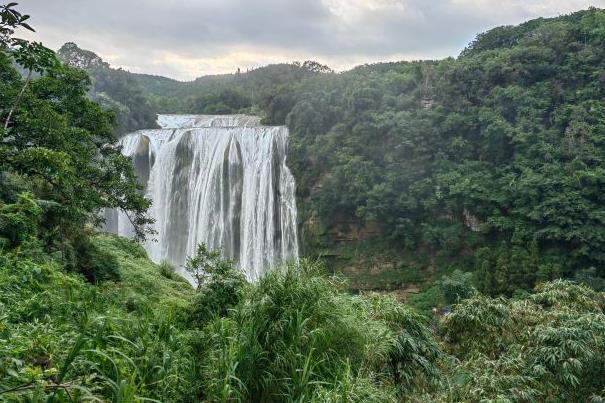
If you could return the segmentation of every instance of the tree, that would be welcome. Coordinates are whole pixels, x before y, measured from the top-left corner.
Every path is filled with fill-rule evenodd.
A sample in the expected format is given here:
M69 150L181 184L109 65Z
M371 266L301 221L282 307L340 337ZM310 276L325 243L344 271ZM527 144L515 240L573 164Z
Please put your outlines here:
M221 268L221 266L228 263L222 259L220 250L210 250L205 243L200 243L197 247L195 255L189 256L186 260L185 269L196 281L198 291L200 290L210 276Z
M81 235L86 224L98 225L101 220L99 213L103 208L116 208L124 210L135 226L137 237L142 239L151 234L151 218L146 214L151 201L144 197L138 185L131 160L121 154L113 132L113 116L86 97L91 81L85 72L60 65L54 53L42 45L13 38L14 28L24 21L24 17L12 9L12 4L2 7L3 46L0 50L0 116L4 117L4 130L0 130L0 181L11 186L3 190L0 205L4 211L15 210L9 206L17 202L17 194L29 192L43 211L39 220L39 235L50 248L58 248L69 254L70 244ZM13 62L20 64L29 72L25 79L14 69ZM40 76L34 79L32 72L38 72Z
M25 22L30 18L28 15L23 15L14 9L17 3L10 3L0 7L0 51L6 52L12 56L16 63L28 71L27 77L5 120L4 126L5 132L8 128L13 114L21 101L34 72L42 74L58 69L60 65L53 51L45 47L40 42L33 42L13 37L15 29L22 27L33 32L35 31L30 25Z
M233 265L231 261L223 259L219 250L209 250L205 243L199 243L195 256L187 258L185 266L186 271L193 276L197 284L197 292L192 305L191 314L192 321L202 324L218 316L224 317L231 308L239 303L243 295L244 288L247 283L243 272Z
M14 9L19 3L12 2L5 5L0 5L0 49L9 49L21 41L13 36L16 29L21 27L33 32L35 30L26 22L31 16L25 15Z
M446 302L449 304L455 304L461 302L461 301L470 297L476 293L476 289L472 286L472 273L466 273L459 270L456 270L450 275L443 276L439 282L441 288L445 297Z

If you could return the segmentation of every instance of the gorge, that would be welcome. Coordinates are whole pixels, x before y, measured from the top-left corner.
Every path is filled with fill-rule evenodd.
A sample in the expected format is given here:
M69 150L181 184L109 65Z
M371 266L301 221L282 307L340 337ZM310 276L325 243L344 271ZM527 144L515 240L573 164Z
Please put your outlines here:
M210 249L222 249L224 257L236 262L250 280L257 280L269 267L299 257L296 225L297 219L294 178L286 164L288 129L283 126L261 126L259 118L245 115L159 115L158 122L160 129L141 130L121 138L122 153L133 158L138 179L146 194L154 202L150 212L155 221L156 238L146 242L145 246L151 258L157 262L165 260L176 266L182 266L187 256L192 254L199 242L206 243ZM125 214L116 210L106 211L106 226L109 231L126 236L132 236L133 228Z

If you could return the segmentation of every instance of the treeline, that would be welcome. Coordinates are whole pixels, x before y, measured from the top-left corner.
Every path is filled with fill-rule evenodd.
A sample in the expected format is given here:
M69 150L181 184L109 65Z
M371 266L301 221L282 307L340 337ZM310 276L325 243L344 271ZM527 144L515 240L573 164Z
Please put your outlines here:
M65 43L58 52L59 59L69 66L84 70L92 77L89 93L92 99L113 112L117 122L116 132L121 135L138 129L155 127L158 113L225 114L237 113L262 114L264 109L282 110L287 105L272 105L275 89L283 86L287 87L319 74L332 72L327 66L311 61L272 65L243 72L214 76L205 76L190 82L182 82L164 77L131 73L122 69L114 69L93 52L79 48L76 43Z

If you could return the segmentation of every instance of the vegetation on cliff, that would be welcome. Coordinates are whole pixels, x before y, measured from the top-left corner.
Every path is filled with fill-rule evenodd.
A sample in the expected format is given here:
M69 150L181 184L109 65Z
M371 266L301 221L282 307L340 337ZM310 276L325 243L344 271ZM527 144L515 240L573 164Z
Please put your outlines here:
M295 173L306 218L313 217L328 229L342 222L364 226L375 221L381 228L381 237L390 239L393 247L466 261L469 252L475 257L465 269L477 269L480 289L491 294L512 294L517 288L531 289L535 283L563 275L572 277L580 270L594 267L602 277L604 239L603 167L605 127L604 123L605 11L593 9L554 19L540 19L515 27L498 28L481 35L458 58L434 62L396 63L365 66L337 75L325 75L280 91L293 98L289 112L274 113L267 108L269 122L287 123L291 131L291 165Z

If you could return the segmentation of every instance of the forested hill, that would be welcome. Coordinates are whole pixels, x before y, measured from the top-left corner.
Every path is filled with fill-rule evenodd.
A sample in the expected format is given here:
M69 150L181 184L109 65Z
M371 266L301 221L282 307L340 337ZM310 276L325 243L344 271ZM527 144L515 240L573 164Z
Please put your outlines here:
M605 180L603 160L605 149L605 11L592 9L556 18L534 20L518 26L500 27L479 35L458 57L437 61L388 63L361 66L339 75L316 63L275 65L245 73L201 78L188 84L148 76L128 75L156 112L217 113L248 112L262 114L268 124L288 124L291 134L289 163L297 177L302 235L305 253L331 255L343 266L361 266L354 261L377 255L389 261L367 264L393 267L394 273L459 267L478 270L481 290L496 294L531 288L537 281L561 276L605 277L605 197L602 191Z
M75 43L65 43L58 52L60 59L67 65L85 70L90 74L93 81L91 92L93 98L114 110L117 114L120 132L152 127L155 121L155 113L199 113L222 114L238 112L262 113L268 99L279 86L292 84L322 73L332 72L328 67L312 61L301 63L271 65L245 72L230 74L203 76L187 83L160 76L132 73L122 69L115 69L93 52L79 48Z
M144 95L141 87L133 74L121 69L114 69L93 52L80 49L75 43L65 43L57 53L61 61L68 66L85 70L91 75L92 83L89 93L94 101L113 111L117 124L116 129L118 133L122 134L142 128L155 127L156 115L155 109L151 105L150 100Z
M292 133L291 163L298 181L308 245L330 246L330 242L377 236L390 239L391 250L407 250L404 255L424 258L426 269L456 266L477 270L481 289L485 292L510 294L545 279L561 276L605 276L605 197L602 191L605 180L605 12L594 9L554 19L540 19L515 27L498 28L481 35L458 58L434 62L400 63L363 66L338 76L323 76L289 89L279 88L275 99L292 106L287 113L279 108L268 108L269 120L280 124L284 115Z

